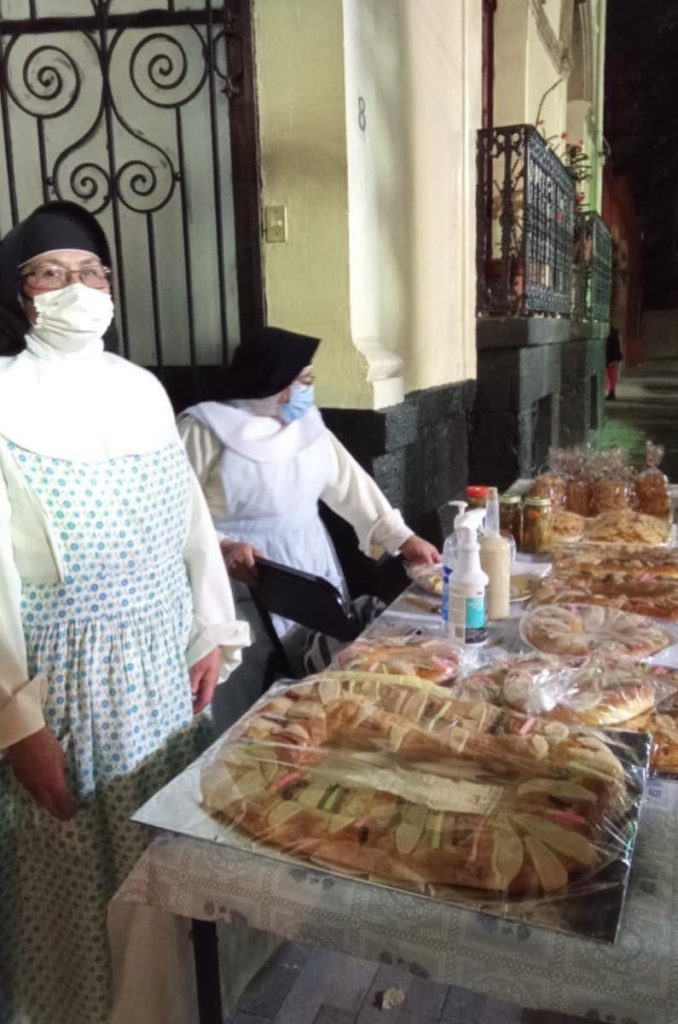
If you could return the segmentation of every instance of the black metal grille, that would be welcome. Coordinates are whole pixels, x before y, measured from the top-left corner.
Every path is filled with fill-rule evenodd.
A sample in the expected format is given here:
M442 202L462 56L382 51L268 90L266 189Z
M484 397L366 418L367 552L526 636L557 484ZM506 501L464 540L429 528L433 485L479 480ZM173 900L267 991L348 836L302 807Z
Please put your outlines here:
M595 211L578 212L575 222L573 289L573 316L577 319L586 320L609 321L610 313L612 278L612 244L610 232L606 224Z
M525 315L534 314L569 315L571 307L571 283L575 185L564 166L531 125L517 125L481 130L477 136L477 307L479 315Z
M238 0L193 0L190 10L176 10L174 0L167 0L167 9L115 14L116 0L81 0L82 13L52 17L33 0L8 0L10 10L27 16L0 19L0 234L40 203L53 198L76 200L97 216L114 245L117 320L125 354L141 363L159 367L223 363L239 332L236 237L237 217L233 200L230 102L243 90L244 58ZM43 0L44 7L54 9L54 0ZM258 246L258 237L248 239L249 247Z

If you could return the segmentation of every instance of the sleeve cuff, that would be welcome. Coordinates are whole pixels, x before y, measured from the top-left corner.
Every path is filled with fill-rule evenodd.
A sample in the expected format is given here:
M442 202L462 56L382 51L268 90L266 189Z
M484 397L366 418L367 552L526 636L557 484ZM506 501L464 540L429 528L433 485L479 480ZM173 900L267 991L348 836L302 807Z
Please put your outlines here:
M381 516L371 531L368 540L369 553L374 557L374 548L384 550L390 555L394 556L398 554L402 545L415 534L405 523L400 512L395 509L385 515Z
M0 707L0 750L4 749L38 731L45 726L45 722L42 707L42 701L44 685L44 676L38 675L26 683L18 690Z
M212 651L218 646L221 651L221 662L220 681L224 680L241 662L241 649L251 644L250 628L246 622L237 620L209 625L194 620L194 627L187 653L187 660L189 668Z

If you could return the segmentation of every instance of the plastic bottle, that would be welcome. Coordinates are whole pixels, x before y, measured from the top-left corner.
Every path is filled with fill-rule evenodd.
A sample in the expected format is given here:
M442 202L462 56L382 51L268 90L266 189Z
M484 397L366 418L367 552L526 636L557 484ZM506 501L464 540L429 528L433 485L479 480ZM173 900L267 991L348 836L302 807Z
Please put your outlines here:
M449 622L449 587L455 564L457 545L456 526L459 519L466 510L468 504L464 501L459 500L447 502L448 506L455 506L458 510L453 522L452 528L445 540L442 553L442 576L443 582L441 608L441 617L444 625L447 629Z
M487 590L487 619L492 620L507 618L510 613L510 592L511 546L508 540L500 534L500 522L498 492L496 488L489 487L486 505L485 530L480 540L480 563L489 580Z
M455 642L471 646L481 644L487 639L486 616L486 589L489 580L480 563L480 549L477 538L477 533L482 524L485 513L485 509L476 509L459 516L456 524L457 542L457 555L455 569L450 582L450 612L449 635Z

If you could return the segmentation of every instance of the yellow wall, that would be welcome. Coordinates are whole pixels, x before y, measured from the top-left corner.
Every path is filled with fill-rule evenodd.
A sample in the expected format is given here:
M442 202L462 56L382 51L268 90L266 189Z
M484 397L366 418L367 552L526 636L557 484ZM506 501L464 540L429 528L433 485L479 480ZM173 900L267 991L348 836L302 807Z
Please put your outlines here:
M268 322L322 334L325 339L317 360L319 401L327 406L379 407L401 401L404 392L475 377L474 264L475 189L474 176L475 131L480 120L481 0L309 0L255 0L255 18L264 204L288 205L289 243L263 245Z
M406 392L475 377L474 306L474 132L480 122L480 2L468 0L344 0L348 157L349 161L352 331L355 344L368 354L373 379L401 363ZM359 119L361 98L364 103L365 122Z
M586 153L590 156L593 170L592 179L577 189L585 192L589 208L600 209L602 165L598 156L602 148L602 120L606 0L590 0L585 14L591 27L586 43L593 76L592 96L587 99L568 98L568 64L548 46L537 20L537 11L545 15L550 29L571 59L583 60L582 54L576 54L571 46L571 26L565 23L581 16L578 7L569 0L548 0L541 6L537 0L498 0L495 22L495 125L544 122L538 127L560 156L564 156L565 142L559 137L566 132L570 142L583 141Z
M268 323L320 336L323 340L316 358L319 403L370 408L372 401L371 387L366 380L365 360L353 345L350 337L348 212L342 0L257 0L254 9L263 196L263 205L286 205L288 221L288 242L263 244L265 288Z
M495 54L494 119L496 125L521 124L535 124L538 118L544 122L541 129L545 136L558 136L566 130L566 79L539 32L532 0L499 0L495 17ZM552 29L558 36L561 0L551 0L544 9Z
M533 124L537 122L540 105L542 110L538 118L544 122L541 129L545 137L558 136L566 130L567 106L567 86L566 77L547 48L538 30L534 10L530 7L528 17L527 54L526 69L527 80L525 122Z

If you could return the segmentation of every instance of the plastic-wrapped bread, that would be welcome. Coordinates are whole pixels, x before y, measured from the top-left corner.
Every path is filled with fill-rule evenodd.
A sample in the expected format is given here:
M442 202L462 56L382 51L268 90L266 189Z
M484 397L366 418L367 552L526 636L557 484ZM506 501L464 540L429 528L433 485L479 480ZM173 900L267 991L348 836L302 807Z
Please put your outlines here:
M337 654L334 663L337 667L356 671L418 677L440 685L448 685L457 677L462 651L449 641L428 635L415 634L400 636L372 634L356 640Z
M625 770L610 741L581 727L536 719L479 702L454 700L439 688L421 681L330 671L295 685L280 685L233 728L202 775L203 805L216 817L266 845L305 859L373 878L430 887L439 895L451 886L542 898L562 891L583 876L591 880L603 865L625 858L627 842L621 826L631 803Z

